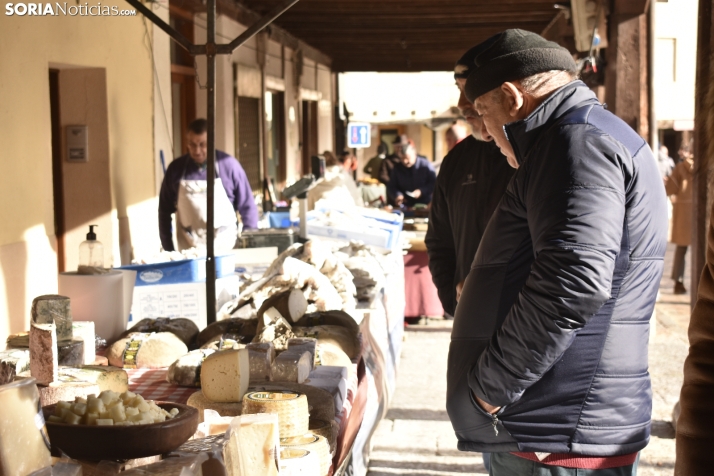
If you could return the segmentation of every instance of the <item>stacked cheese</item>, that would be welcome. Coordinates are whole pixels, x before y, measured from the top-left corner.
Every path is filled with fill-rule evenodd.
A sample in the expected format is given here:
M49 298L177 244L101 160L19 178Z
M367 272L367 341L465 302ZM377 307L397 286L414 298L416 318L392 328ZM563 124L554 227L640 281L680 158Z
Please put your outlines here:
M328 476L331 463L330 447L328 441L322 436L309 433L302 436L290 438L282 438L280 441L281 449L294 450L305 450L310 452L316 454L319 460L319 476Z
M278 417L280 432L280 438L289 438L303 435L308 432L309 424L309 416L307 398L305 395L287 391L283 392L271 391L263 392L252 392L246 395L243 402L243 414L276 413Z
M211 354L202 362L200 372L201 390L192 395L187 403L199 410L199 420L203 422L203 410L208 409L216 410L222 416L240 415L242 408L241 402L248 388L250 373L250 355L247 349L221 351Z

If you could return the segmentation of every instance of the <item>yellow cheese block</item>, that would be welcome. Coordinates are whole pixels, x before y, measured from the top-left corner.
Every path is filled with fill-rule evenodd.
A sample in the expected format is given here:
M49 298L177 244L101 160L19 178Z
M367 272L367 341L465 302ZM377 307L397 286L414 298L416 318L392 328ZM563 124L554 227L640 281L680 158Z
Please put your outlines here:
M228 440L224 448L224 459L229 476L278 476L279 466L279 433L278 416L274 414L252 414L237 417L231 422Z
M215 402L237 402L241 401L248 388L250 375L250 358L248 349L220 351L209 356L203 361L200 378L202 391L205 397Z

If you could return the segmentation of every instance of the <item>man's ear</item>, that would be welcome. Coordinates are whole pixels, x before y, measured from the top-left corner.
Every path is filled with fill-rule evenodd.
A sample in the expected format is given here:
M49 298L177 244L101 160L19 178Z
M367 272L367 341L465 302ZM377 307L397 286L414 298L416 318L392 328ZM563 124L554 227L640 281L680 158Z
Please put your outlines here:
M524 106L524 100L523 93L511 82L505 82L501 84L501 89L505 96L508 109L508 114L512 117L517 117L521 108Z

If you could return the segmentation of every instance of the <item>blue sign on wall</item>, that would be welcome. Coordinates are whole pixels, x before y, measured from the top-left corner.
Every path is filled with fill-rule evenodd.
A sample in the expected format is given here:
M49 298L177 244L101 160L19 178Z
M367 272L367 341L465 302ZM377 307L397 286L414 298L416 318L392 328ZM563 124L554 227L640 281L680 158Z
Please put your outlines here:
M365 148L370 147L371 144L370 123L349 123L347 127L347 139L349 148Z

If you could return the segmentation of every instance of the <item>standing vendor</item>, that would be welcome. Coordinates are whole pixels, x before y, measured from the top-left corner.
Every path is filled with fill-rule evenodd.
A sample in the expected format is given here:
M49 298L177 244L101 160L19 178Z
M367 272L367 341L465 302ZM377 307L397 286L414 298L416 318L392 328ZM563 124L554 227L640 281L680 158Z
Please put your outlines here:
M187 136L188 153L174 160L168 167L161 187L158 212L160 236L163 248L167 251L175 251L172 237L171 214L176 212L178 250L182 250L194 247L205 247L207 232L207 121L203 119L196 119L189 126ZM221 179L214 182L214 205L215 247L217 252L230 250L234 247L238 233L236 211L240 214L244 228L257 228L258 215L251 188L246 175L237 159L224 152L216 150L215 173Z
M425 157L417 155L416 147L412 140L408 140L400 152L401 163L396 166L392 172L387 188L388 194L397 206L405 205L410 207L416 204L429 204L431 200L436 181L436 174L432 165Z

